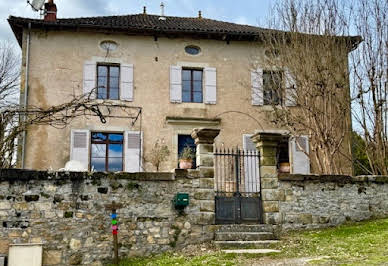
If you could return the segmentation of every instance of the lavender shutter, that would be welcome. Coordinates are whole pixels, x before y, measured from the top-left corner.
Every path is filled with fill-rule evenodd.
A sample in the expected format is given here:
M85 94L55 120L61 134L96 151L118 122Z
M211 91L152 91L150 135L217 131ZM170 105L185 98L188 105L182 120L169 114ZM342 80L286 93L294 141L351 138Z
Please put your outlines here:
M96 85L96 63L92 61L87 61L84 63L83 76L83 92L84 94L88 94L92 92L93 91L92 95L91 93L91 98L96 98L96 92L97 94Z
M258 70L251 71L251 93L252 105L259 106L263 105L264 103L263 97L264 99L263 90L263 70L261 69L256 69Z
M133 64L121 64L120 67L120 99L122 100L133 101L133 75L134 69Z
M85 171L88 171L89 167L89 150L90 134L89 130L72 130L71 133L71 145L70 160L75 161L77 161L81 163Z
M204 69L205 87L204 100L205 104L216 104L217 98L217 87L216 68L206 68Z
M124 147L125 145L124 168L125 172L142 172L142 161L141 159L143 155L142 151L143 141L142 136L142 132L136 131L126 131L125 134L125 140Z
M292 137L290 141L291 160L292 164L291 165L291 169L293 174L310 174L310 160L308 155L309 153L309 141L308 136L300 136L296 137Z
M171 66L170 69L170 102L175 103L181 103L182 101L182 68L178 66Z

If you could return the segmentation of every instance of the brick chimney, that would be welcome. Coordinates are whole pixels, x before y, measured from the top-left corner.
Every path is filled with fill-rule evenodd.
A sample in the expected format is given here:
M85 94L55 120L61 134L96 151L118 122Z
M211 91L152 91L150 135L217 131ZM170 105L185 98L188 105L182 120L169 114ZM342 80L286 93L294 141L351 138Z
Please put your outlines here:
M54 2L54 0L50 0L46 3L45 4L45 12L44 21L48 21L55 22L57 18L57 8Z

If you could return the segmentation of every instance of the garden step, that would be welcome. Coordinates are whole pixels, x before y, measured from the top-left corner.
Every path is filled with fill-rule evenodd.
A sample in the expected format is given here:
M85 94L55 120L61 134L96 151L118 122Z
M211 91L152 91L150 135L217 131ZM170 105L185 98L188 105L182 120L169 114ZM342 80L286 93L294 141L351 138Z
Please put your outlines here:
M240 254L264 254L277 253L281 252L279 250L269 249L239 249L235 250L232 249L228 250L223 250L221 251L225 253Z
M273 232L273 228L272 225L266 224L256 224L252 225L238 224L229 224L227 225L222 225L218 228L217 232Z
M262 240L260 241L214 241L214 244L218 247L222 249L264 249L273 248L280 241L276 240Z
M215 240L218 241L248 241L267 240L274 240L275 238L272 232L216 232L215 236Z

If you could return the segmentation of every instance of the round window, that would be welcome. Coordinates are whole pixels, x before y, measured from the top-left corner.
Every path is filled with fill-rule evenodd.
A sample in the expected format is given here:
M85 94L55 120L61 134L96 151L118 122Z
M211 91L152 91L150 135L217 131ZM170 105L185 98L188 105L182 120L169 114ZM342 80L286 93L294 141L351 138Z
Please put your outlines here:
M186 46L185 49L186 53L190 54L191 55L198 55L200 53L201 49L199 47L195 46Z
M100 44L100 46L103 50L108 51L113 51L117 49L118 45L116 42L112 41L102 41Z

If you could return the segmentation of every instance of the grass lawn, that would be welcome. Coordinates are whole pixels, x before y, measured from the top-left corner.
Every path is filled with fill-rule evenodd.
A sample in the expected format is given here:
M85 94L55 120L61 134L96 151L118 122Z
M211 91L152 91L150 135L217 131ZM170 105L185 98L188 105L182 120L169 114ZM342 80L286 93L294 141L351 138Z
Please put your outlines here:
M215 249L199 255L192 255L182 252L170 253L144 258L133 258L122 260L120 266L135 265L178 265L182 266L197 265L264 265L268 263L279 261L285 261L296 258L311 258L310 263L317 264L358 265L388 265L388 219L371 221L348 225L344 225L336 228L303 232L293 232L282 238L282 242L274 248L281 250L281 253L268 256L252 255L241 255L225 254Z

